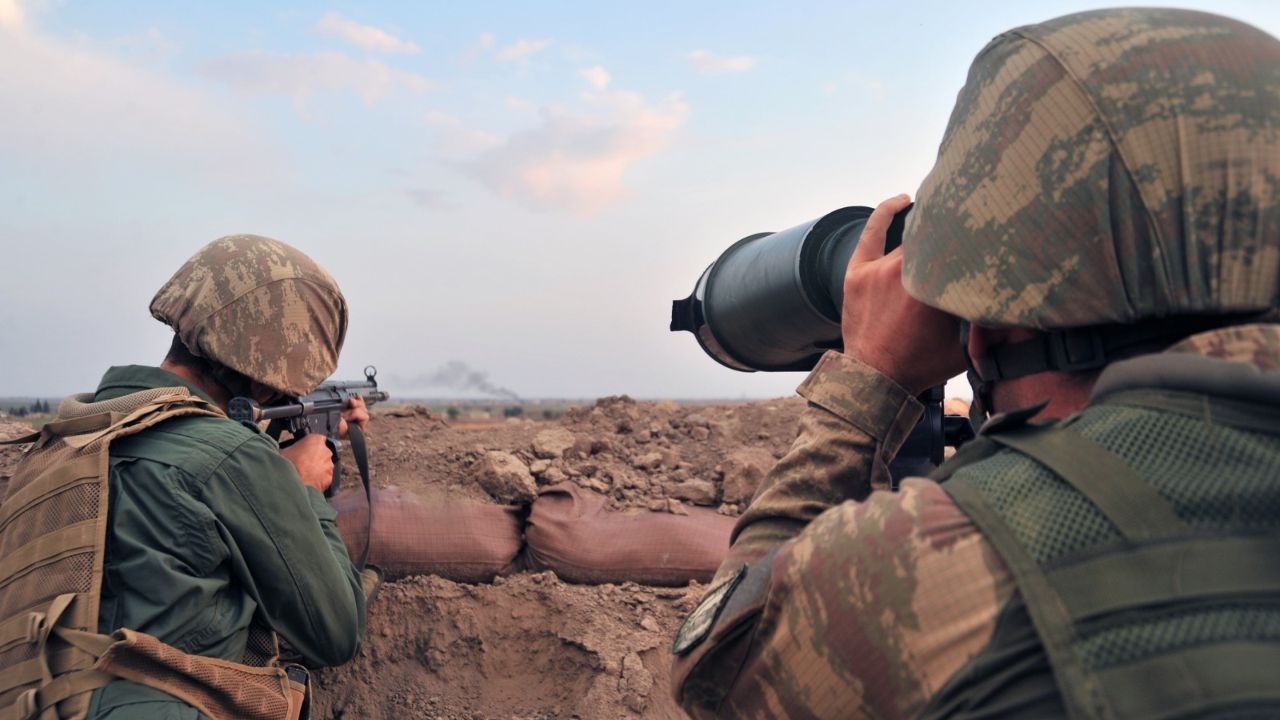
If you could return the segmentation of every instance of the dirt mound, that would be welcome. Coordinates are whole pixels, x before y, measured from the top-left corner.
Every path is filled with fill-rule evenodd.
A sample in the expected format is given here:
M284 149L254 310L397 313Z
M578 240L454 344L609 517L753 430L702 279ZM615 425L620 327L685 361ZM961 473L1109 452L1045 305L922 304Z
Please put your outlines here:
M318 673L316 719L436 718L445 719L675 718L683 716L669 698L670 640L701 592L700 587L659 588L636 585L570 585L550 573L523 573L482 584L455 583L435 576L418 576L386 584L370 610L368 637L355 662ZM738 515L770 464L790 446L803 401L792 399L729 405L701 406L640 402L621 395L576 408L557 421L510 420L487 426L452 426L423 407L407 406L378 407L368 437L373 482L380 487L399 486L427 502L463 499L496 504L486 487L507 502L529 495L528 477L539 490L566 480L606 495L609 510L653 510L686 514L691 503ZM0 484L6 484L21 451L0 445ZM351 488L358 476L349 458L344 461L344 485Z
M673 631L702 590L698 588L649 588L637 585L576 586L560 582L551 572L500 578L490 585L458 584L429 575L387 584L371 608L366 645L352 664L319 673L317 717L348 720L407 718L477 719L482 718L683 718L667 691L671 660L668 649Z
M0 500L2 500L7 492L8 482L17 463L24 451L25 445L0 445ZM0 441L24 436L34 432L31 425L5 417L0 417Z
M794 438L796 421L804 401L788 399L728 405L684 406L671 402L638 402L624 395L599 399L594 405L572 408L558 421L511 420L480 428L455 428L426 409L402 406L376 410L368 442L374 482L431 494L447 491L450 497L509 502L529 494L525 471L540 488L567 480L610 497L609 509L639 508L679 512L683 504L705 505L731 516L739 514L773 460L782 456ZM354 479L355 468L348 459L343 476Z

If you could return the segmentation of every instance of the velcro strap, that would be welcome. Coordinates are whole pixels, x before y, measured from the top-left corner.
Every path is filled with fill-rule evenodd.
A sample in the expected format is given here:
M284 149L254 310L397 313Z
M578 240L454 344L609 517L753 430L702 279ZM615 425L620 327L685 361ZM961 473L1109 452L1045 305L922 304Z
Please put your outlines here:
M996 347L973 364L982 381L991 381L1016 378L1048 371L1081 372L1100 368L1118 359L1143 352L1154 352L1160 347L1205 330L1254 321L1260 316L1256 313L1241 315L1207 316L1180 316L1142 321L1134 324L1114 324L1046 331L1030 339Z
M33 569L73 554L93 551L97 540L99 528L96 518L71 525L27 543L0 561L0 591L13 579Z
M41 659L37 657L9 667L0 675L0 695L22 685L41 682L44 668ZM89 668L94 664L95 659L76 648L65 648L48 653L47 658L47 666L54 675L60 675L70 671Z
M1045 333L1030 339L997 347L974 363L979 376L984 381L1005 380L1050 371L1078 372L1104 366L1108 361L1101 335L1091 328L1085 328Z
M1079 621L1104 614L1146 606L1210 599L1221 596L1255 595L1270 598L1280 596L1280 537L1262 537L1192 538L1109 553L1048 571L1048 580L1062 599L1073 621Z
M0 507L0 532L2 532L19 513L25 512L28 508L77 485L100 482L101 459L93 455L82 455L46 470L20 488L11 487L12 492Z
M40 713L54 709L57 704L79 694L90 692L105 685L115 679L112 674L91 668L68 673L37 689L29 690L20 695L17 703L11 707L13 714L8 716L20 720L30 720L36 718ZM5 712L0 711L0 719L7 720Z
M112 637L103 634L60 627L56 627L51 630L58 638L79 649L98 658L105 653L115 641Z
M1204 645L1178 651L1162 653L1143 660L1102 670L1098 678L1117 718L1145 718L1168 717L1170 709L1177 708L1179 717L1212 717L1211 709L1249 704L1257 704L1255 717L1275 716L1262 712L1262 707L1280 708L1280 683L1275 679L1280 664L1280 646L1273 644L1234 642ZM1133 692L1133 688L1142 688L1143 692Z

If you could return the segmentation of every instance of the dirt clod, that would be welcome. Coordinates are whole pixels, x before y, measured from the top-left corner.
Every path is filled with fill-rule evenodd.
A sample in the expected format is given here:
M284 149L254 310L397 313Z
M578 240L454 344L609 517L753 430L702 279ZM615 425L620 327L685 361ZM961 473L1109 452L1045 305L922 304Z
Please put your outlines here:
M669 494L676 499L684 500L697 505L711 506L716 504L716 487L712 482L704 480L689 480L675 485L668 490Z
M530 504L536 497L537 487L529 468L515 455L502 451L488 451L476 466L475 475L476 480L493 499L506 504Z
M745 504L749 502L763 478L776 461L772 453L765 449L753 447L744 447L731 452L722 465L723 480L722 481L724 503Z
M532 448L535 455L539 458L549 459L558 458L575 445L576 439L572 433L562 428L554 428L537 433L533 440Z

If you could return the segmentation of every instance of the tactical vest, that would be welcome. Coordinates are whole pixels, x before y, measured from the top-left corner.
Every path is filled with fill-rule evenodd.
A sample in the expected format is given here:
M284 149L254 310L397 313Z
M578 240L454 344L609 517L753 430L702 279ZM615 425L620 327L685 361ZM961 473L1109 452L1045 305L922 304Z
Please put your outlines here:
M148 635L124 628L106 636L97 632L108 517L110 443L174 418L191 415L226 417L219 409L183 388L158 388L92 404L90 395L71 396L60 405L56 418L37 434L11 442L34 442L11 479L5 501L0 507L0 720L82 718L87 714L92 691L118 678L153 687L183 700L215 720L287 720L301 717L308 697L305 669L279 666L275 634L253 630L244 664L187 654Z
M1273 379L1264 395L1225 397L1172 389L1124 389L1099 400L1078 415L1048 426L1032 426L1018 420L994 424L934 475L1001 555L1011 572L1048 660L1065 708L1072 718L1280 717L1280 405ZM999 658L1001 647L983 651Z

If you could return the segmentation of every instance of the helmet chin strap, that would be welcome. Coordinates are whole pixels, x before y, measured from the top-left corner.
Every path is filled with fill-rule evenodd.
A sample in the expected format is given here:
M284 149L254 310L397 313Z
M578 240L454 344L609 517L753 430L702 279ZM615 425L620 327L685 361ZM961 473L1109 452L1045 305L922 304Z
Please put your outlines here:
M960 320L961 341L968 368L967 377L975 395L970 415L976 426L992 412L992 390L996 382L1047 372L1081 373L1099 369L1120 359L1161 350L1188 336L1208 330L1258 320L1259 314L1246 315L1182 316L1143 321L1135 324L1102 325L1039 332L1034 338L991 347L986 355L973 360L968 354L968 341L972 325L969 321Z
M959 337L962 353L968 366L966 373L966 378L972 390L972 398L969 410L969 419L975 430L982 426L991 413L993 381L983 379L971 358L968 350L971 325L969 321L961 319Z

